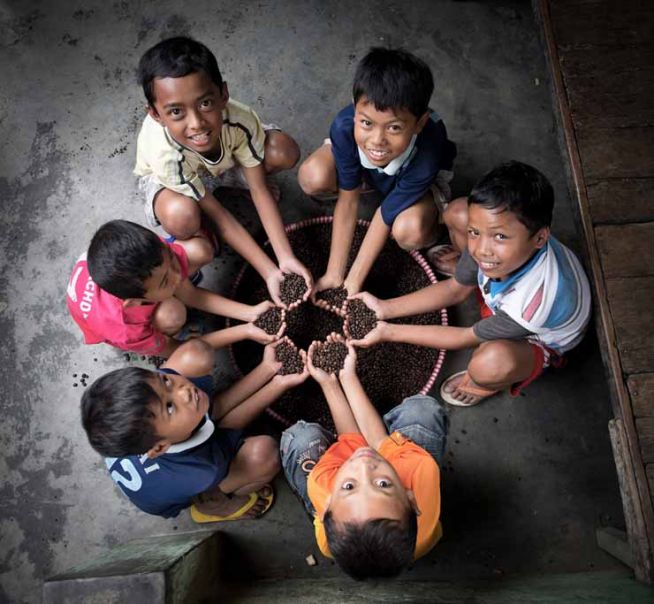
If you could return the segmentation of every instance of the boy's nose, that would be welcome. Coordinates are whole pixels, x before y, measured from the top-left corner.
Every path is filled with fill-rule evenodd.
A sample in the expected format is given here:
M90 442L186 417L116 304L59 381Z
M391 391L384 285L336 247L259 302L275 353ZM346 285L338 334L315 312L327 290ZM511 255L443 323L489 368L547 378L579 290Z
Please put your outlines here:
M197 129L201 127L203 122L202 116L199 112L195 111L190 111L188 115L188 123L190 128Z

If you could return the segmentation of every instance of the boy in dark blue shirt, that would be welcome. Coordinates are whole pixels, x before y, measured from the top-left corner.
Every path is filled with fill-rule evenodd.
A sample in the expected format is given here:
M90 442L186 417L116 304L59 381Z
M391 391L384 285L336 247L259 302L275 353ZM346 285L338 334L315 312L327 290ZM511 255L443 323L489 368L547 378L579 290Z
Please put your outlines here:
M449 186L456 147L447 137L446 129L440 117L428 108L434 86L431 71L423 61L403 50L373 48L358 65L353 84L353 103L339 112L331 126L329 139L302 164L299 171L299 181L304 191L310 195L338 192L334 215L331 249L327 270L313 288L313 296L320 291L344 285L350 296L360 291L365 278L389 235L393 236L401 247L410 251L434 244L438 234L439 216L450 198ZM356 222L359 196L367 188L377 189L384 196L381 205L376 211L360 250L347 276L346 268Z
M281 363L276 361L274 349L282 339L266 347L263 360L254 370L223 392L213 395L212 376L214 351L201 340L192 340L179 347L158 372L131 366L113 371L95 381L82 397L82 423L93 448L107 457L105 461L112 478L135 505L149 514L172 517L191 505L191 516L197 523L259 517L271 506L273 498L270 482L280 468L276 440L266 435L244 437L241 429L288 389L304 381L309 374L276 375Z

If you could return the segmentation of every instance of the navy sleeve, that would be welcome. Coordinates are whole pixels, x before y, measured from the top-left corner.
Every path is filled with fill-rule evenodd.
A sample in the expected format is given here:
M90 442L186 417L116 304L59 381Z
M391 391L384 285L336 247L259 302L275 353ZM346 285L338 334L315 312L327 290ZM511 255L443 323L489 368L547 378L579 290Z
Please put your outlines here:
M330 138L337 171L338 185L340 189L353 190L361 186L362 169L353 132L354 124L354 107L350 105L338 113L330 128Z
M414 154L407 165L401 169L394 187L382 202L381 207L382 218L388 226L392 224L399 213L413 205L423 197L435 179L438 172L442 169L450 170L456 152L454 144L448 140L446 130L442 121L435 122L430 120L417 138Z

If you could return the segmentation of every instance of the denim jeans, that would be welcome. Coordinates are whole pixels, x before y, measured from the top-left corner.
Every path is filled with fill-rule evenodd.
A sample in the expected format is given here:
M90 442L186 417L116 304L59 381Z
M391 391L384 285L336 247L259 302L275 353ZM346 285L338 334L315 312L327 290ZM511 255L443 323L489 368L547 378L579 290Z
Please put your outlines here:
M415 395L408 398L384 415L383 419L389 434L398 431L431 454L440 466L444 452L449 424L447 412L442 404L432 397L423 395ZM308 496L307 487L308 475L320 458L335 440L334 435L318 424L300 420L282 433L280 445L280 455L286 478L293 491L301 498L308 513L313 517L315 510Z

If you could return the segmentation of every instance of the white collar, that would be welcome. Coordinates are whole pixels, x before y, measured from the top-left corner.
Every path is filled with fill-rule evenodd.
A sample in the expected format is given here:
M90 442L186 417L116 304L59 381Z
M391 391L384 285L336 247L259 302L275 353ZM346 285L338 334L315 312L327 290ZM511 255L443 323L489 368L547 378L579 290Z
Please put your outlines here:
M360 161L364 168L369 169L373 169L390 176L394 176L405 163L408 163L413 153L417 136L415 133L411 139L410 143L405 151L400 155L383 167L378 167L371 163L363 151L357 145Z
M179 443L173 444L166 450L165 454L173 454L182 452L198 446L208 440L215 430L214 424L207 414L205 423L202 426L193 436L185 441Z

